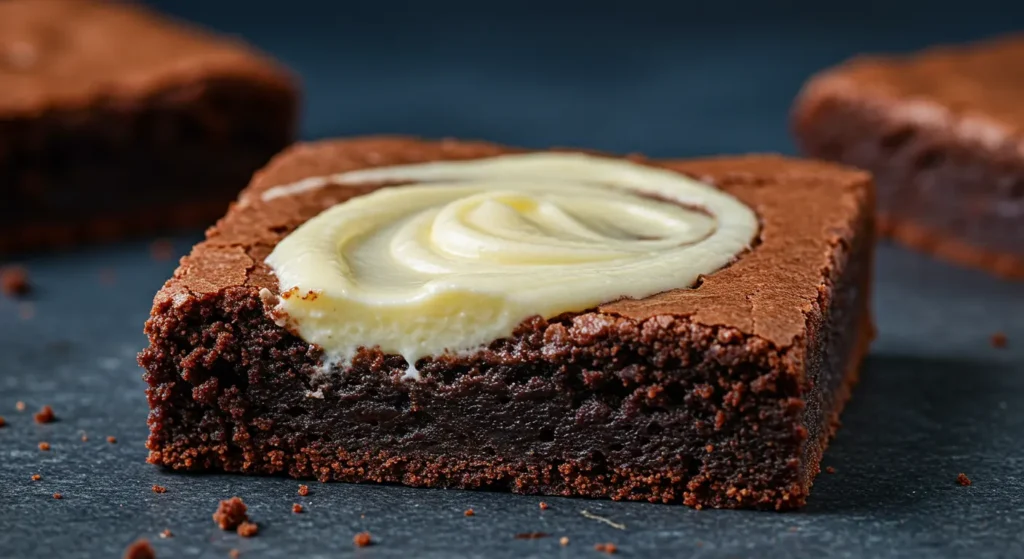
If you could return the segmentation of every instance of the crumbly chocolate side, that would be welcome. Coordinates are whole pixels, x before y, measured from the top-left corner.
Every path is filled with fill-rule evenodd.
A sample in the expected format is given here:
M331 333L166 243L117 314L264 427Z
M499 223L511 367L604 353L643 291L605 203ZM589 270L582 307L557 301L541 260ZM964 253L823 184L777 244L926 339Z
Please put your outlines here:
M993 55L986 54L983 47L965 51L939 51L908 59L858 59L811 79L794 106L793 129L802 150L811 156L856 166L873 172L878 186L880 232L912 247L966 265L978 267L1008 278L1024 278L1024 232L1018 225L1024 213L1024 138L1021 134L1024 118L1015 119L997 96L984 94L985 84L1001 78L990 74L968 75L982 66L992 69L991 58L998 59L1009 46L997 44ZM1024 53L1024 42L1008 44L1019 55ZM1024 94L1024 80L1017 86Z

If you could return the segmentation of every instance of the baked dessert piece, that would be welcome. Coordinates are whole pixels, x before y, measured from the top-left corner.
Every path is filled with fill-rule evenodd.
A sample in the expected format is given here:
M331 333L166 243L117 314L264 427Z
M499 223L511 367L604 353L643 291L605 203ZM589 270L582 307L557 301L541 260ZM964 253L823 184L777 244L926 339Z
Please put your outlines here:
M552 157L483 143L380 137L296 145L272 160L157 294L145 330L151 343L139 356L149 388L149 462L185 471L207 469L347 481L395 482L416 486L503 489L525 493L684 503L696 507L790 509L803 505L872 335L868 309L874 233L872 186L869 174L831 164L764 155L674 162L592 156ZM482 347L428 354L432 333L457 331L462 314L484 314L462 330L469 339L505 319L475 289L465 289L451 304L471 303L457 312L433 313L439 306L415 306L386 327L357 327L370 316L387 322L390 300L368 314L346 297L413 283L408 271L390 267L401 257L432 273L427 264L456 268L489 259L508 266L480 281L510 274L529 297L549 289L571 298L597 284L583 274L568 285L550 278L606 258L609 251L646 247L633 255L646 267L635 283L658 282L702 257L657 244L693 232L697 248L723 241L721 232L740 240L739 255L730 255L711 273L643 298L614 298L558 315L528 317ZM471 189L469 194L441 204L428 235L462 256L439 264L401 231L421 231L419 218L377 230L395 233L386 249L361 222L397 212L426 196L419 190ZM665 184L696 176L718 201L692 199L682 205L639 194L601 207L601 182L639 181L646 172ZM533 198L509 194L506 188L548 189L542 177L572 167L591 173L576 185L561 185ZM289 287L305 261L346 289ZM705 205L713 219L680 225L673 219ZM471 192L477 172L495 182L494 191ZM596 242L569 221L565 213L603 233ZM565 203L556 197L585 187L599 189ZM557 246L559 258L545 260L551 238L570 239ZM337 349L379 337L339 359ZM512 176L516 161L543 169ZM316 236L325 224L347 239ZM409 350L396 331L420 342ZM315 323L316 310L336 323ZM528 220L520 235L503 235ZM446 212L461 215L461 222L445 221ZM333 276L349 266L353 276Z
M296 120L297 94L291 78L282 68L243 44L164 19L132 4L89 0L7 0L0 3L0 252L66 244L168 227L205 225L216 219L258 168L292 140Z
M878 185L880 231L910 246L962 264L979 267L1005 277L1024 279L1024 104L1024 74L1015 70L1024 64L1024 37L1013 37L969 46L933 48L913 55L897 57L860 57L823 72L807 82L794 107L793 126L800 147L809 155L852 165L872 171Z

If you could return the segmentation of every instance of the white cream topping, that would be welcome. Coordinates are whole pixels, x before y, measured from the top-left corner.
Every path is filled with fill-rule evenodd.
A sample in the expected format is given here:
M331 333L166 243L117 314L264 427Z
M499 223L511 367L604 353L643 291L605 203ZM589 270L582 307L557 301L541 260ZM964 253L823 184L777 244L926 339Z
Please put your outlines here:
M446 161L366 169L325 177L316 177L270 189L262 195L265 201L332 184L399 182L421 183L380 189L329 208L284 238L266 260L278 279L282 293L277 308L305 340L323 347L329 362L347 362L361 346L404 356L414 377L416 360L427 356L473 350L512 333L516 326L533 315L548 318L567 312L582 311L623 297L640 298L686 286L730 263L754 241L758 227L755 212L727 193L677 173L621 160L568 153L534 153L465 161Z

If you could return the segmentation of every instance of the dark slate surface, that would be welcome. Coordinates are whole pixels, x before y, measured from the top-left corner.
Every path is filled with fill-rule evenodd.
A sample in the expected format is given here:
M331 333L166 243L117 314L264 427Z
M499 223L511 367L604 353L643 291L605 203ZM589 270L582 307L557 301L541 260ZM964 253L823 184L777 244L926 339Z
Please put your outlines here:
M691 510L675 506L546 498L548 511L539 511L540 498L484 493L313 483L308 498L298 497L293 479L176 475L145 464L146 406L135 354L144 342L140 331L153 294L174 267L173 262L152 260L147 240L65 254L24 256L37 291L23 302L0 299L0 413L9 424L0 430L0 558L114 557L139 536L151 538L160 557L223 557L234 547L249 557L447 557L598 556L592 544L614 541L623 557L1024 557L1024 284L1010 284L888 246L879 251L876 306L880 333L840 432L824 460L838 472L819 476L807 509L789 514ZM164 8L226 31L242 33L297 68L310 91L304 126L306 137L376 132L473 136L526 145L569 144L666 156L791 149L784 124L789 102L804 76L857 50L910 49L937 40L963 40L1013 27L1015 12L987 1L973 2L970 14L940 10L942 3L888 3L888 20L867 25L864 6L829 15L808 1L784 16L761 4L720 3L697 11L647 2L632 3L629 14L598 1L583 11L559 3L526 1L488 10L484 3L431 2L412 11L392 2L371 7L294 0L285 14L268 4L232 2L163 1ZM216 529L210 518L219 498L244 496L262 532L250 541ZM59 422L37 426L29 414L45 403L54 406ZM373 533L378 545L353 552L352 535L364 529ZM993 350L988 337L997 330L1009 334L1010 348ZM623 531L581 515L583 509L625 525ZM539 531L553 535L533 542L514 539L515 533ZM179 254L199 237L194 234L175 238ZM969 488L954 483L959 471L975 480ZM306 505L306 514L291 514L295 501ZM151 493L153 483L168 487L166 495ZM176 535L167 541L156 537L166 527ZM48 453L36 449L44 439L53 445ZM20 399L30 410L15 412Z

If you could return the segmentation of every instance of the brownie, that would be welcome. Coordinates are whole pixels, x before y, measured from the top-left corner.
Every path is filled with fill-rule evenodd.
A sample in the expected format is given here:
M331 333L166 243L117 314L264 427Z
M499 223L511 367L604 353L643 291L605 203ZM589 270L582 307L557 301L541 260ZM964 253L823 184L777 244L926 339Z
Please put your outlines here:
M755 210L761 225L755 245L727 267L702 278L697 287L667 291L644 299L622 299L572 314L525 320L512 335L477 351L418 360L419 380L404 379L408 366L402 357L363 347L352 361L323 373L323 352L270 319L259 291L279 292L278 281L263 260L283 237L326 208L375 189L375 185L329 185L266 201L260 194L275 186L356 169L416 162L477 159L522 151L485 143L376 137L295 145L270 162L158 293L145 331L151 343L138 357L148 383L150 463L182 470L216 470L357 482L390 482L416 486L509 490L519 493L610 498L729 508L791 509L803 505L873 334L868 309L874 235L873 188L869 174L831 164L769 155L681 161L632 160L690 175L729 192Z
M297 91L288 72L244 44L162 18L136 5L92 0L7 0L0 2L0 253L103 239L162 228L204 225L215 221L255 171L292 140L297 112Z
M906 56L856 58L811 78L794 105L793 128L802 150L811 156L853 165L873 172L878 186L880 231L910 246L965 265L979 267L1004 277L1024 279L1024 104L1024 74L1017 70L1024 62L1024 35L967 46L934 48Z

